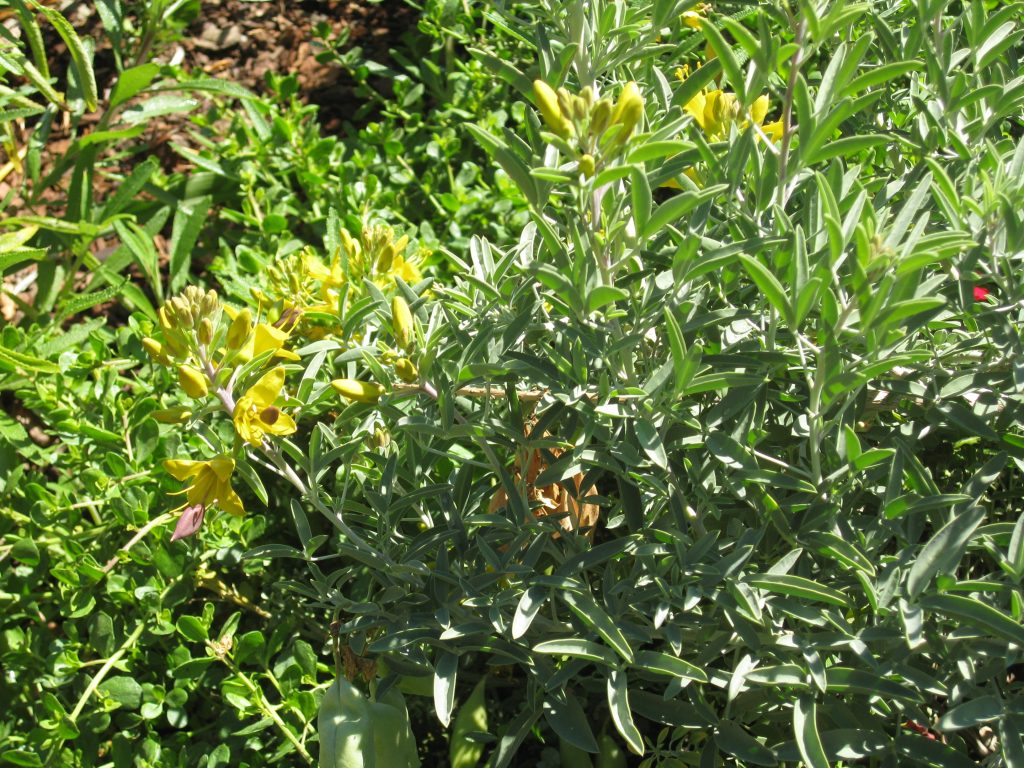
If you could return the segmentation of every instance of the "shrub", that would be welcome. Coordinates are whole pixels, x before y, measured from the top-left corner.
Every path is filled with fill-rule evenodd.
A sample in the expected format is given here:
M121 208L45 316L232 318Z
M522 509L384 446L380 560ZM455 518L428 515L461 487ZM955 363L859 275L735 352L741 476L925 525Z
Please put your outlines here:
M144 622L110 636L80 582L69 582L67 616L97 615L94 648L106 659L91 686L145 719L150 698L192 718L183 700L211 687L250 724L242 729L211 713L227 740L209 762L259 754L264 729L279 758L312 761L313 710L318 706L322 759L414 766L410 730L427 762L441 762L429 716L449 731L447 758L454 767L523 765L928 765L1024 765L1020 703L1024 518L1018 502L1024 444L1019 408L1020 253L1024 253L1019 4L704 3L639 2L499 4L474 19L490 31L471 40L469 72L489 72L507 107L464 126L510 191L501 211L529 212L437 253L445 267L432 273L413 221L403 227L390 192L346 211L319 181L312 232L244 230L214 264L228 291L190 287L117 333L125 354L153 362L133 383L127 425L148 424L150 491L175 539L128 549L149 584L107 577L108 599L158 617L157 642L172 645L173 692L111 671L146 633ZM254 579L280 579L269 640L244 618L184 605L185 550L199 562L218 561ZM55 547L48 521L22 512L11 547L29 591L16 620L21 622L47 587L32 558ZM39 736L20 714L9 743L57 747L77 737L78 717L50 693ZM118 397L77 384L74 397L108 408L81 436L82 477L88 477L92 446L117 435ZM187 764L212 744L146 727L151 743ZM305 210L290 180L271 195L284 220ZM234 120L239 138L280 107L261 104ZM284 143L258 150L282 173L299 162ZM135 468L124 465L116 493L132 498ZM36 640L24 670L49 671ZM183 491L178 510L156 498ZM311 126L299 145L321 147ZM315 161L329 171L336 145ZM285 640L299 626L310 640ZM98 711L94 732L110 730Z

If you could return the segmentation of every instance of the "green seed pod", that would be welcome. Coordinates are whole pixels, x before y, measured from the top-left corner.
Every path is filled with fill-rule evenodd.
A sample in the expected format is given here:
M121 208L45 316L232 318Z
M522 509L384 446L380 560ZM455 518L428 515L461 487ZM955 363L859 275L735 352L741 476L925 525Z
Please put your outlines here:
M487 713L485 696L486 676L477 683L470 695L460 707L453 723L449 746L450 768L476 768L483 754L485 745L468 737L470 733L487 731Z
M586 154L579 159L579 169L585 178L589 179L595 174L595 161L592 155Z
M401 380L406 383L413 383L417 381L419 375L418 370L414 363L407 358L401 358L395 362L394 367L396 373Z
M193 367L188 365L182 365L178 367L178 375L179 383L183 390L191 397L199 399L206 396L208 392L208 386L206 378L202 373Z
M411 350L415 339L414 319L409 306L405 299L400 296L395 296L392 300L392 320L393 330L397 345L402 349Z
M341 395L352 401L369 404L373 404L377 402L385 390L380 384L351 379L336 379L331 382L332 387Z
M538 108L544 121L553 132L564 138L568 136L565 127L566 121L559 103L559 97L549 85L540 79L533 82L534 94Z
M560 765L564 768L593 768L593 764L588 753L572 744L564 739L560 739L559 742Z

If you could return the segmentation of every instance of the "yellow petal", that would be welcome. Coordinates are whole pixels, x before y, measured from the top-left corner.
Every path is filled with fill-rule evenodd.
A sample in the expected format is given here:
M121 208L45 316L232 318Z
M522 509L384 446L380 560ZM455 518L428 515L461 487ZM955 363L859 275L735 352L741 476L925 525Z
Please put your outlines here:
M208 462L202 461L168 459L163 462L165 470L178 480L185 480L198 474Z
M755 100L751 107L751 118L756 125L762 125L767 114L770 104L769 99L767 95L762 95Z
M278 366L265 374L250 388L246 394L258 407L263 408L273 404L280 394L285 378L285 372L283 367Z
M781 120L778 120L763 126L763 130L773 143L782 139L784 134L783 124Z
M242 516L244 513L244 508L240 499L229 483L223 483L218 485L216 497L216 501L225 512L236 516Z
M311 258L306 261L306 267L308 274L312 279L322 281L331 279L332 274L331 270L318 259Z
M205 471L201 472L196 478L193 484L188 490L186 498L190 504L206 504L211 503L215 495L214 490L217 484L217 477L208 467L204 467Z
M414 284L422 280L422 276L420 271L416 265L400 256L397 256L392 266L392 273L398 276L405 282L409 284Z
M700 127L704 130L705 124L705 119L704 115L706 102L705 94L701 92L696 94L693 98L690 99L684 107L684 110L692 116Z
M254 342L253 357L257 356L266 351L280 349L288 337L287 333L267 323L262 322L256 325L254 337Z
M262 443L262 431L253 427L253 416L256 409L256 405L248 394L237 400L233 416L233 421L237 434L245 441L257 447Z
M226 481L230 478L235 466L234 460L225 456L220 456L213 459L208 463L210 467L217 479L222 482Z
M270 425L261 419L261 427L269 434L280 436L291 434L295 432L297 428L295 422L291 416L278 410L275 422Z
M702 121L698 121L707 134L711 135L718 132L719 124L716 117L716 105L719 99L722 94L722 90L714 90L706 93Z

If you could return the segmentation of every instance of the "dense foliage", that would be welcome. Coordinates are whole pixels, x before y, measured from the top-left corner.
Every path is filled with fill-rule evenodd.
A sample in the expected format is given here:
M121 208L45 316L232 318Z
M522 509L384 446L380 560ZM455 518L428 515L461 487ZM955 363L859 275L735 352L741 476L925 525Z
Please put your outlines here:
M0 760L15 765L98 765L552 766L959 765L1024 766L1024 552L1022 378L1024 155L1024 6L1017 3L637 0L510 3L427 2L389 62L372 62L323 28L321 61L347 72L364 106L338 137L325 135L292 76L270 76L262 94L163 62L159 52L198 10L186 4L96 4L103 38L80 36L58 9L10 0L12 23L0 30L4 145L9 161L0 258L9 321L0 333L0 662ZM189 123L172 166L146 152L141 129L166 118ZM67 71L50 73L44 31L67 47ZM97 46L113 52L108 84L93 65ZM67 153L49 145L63 131Z

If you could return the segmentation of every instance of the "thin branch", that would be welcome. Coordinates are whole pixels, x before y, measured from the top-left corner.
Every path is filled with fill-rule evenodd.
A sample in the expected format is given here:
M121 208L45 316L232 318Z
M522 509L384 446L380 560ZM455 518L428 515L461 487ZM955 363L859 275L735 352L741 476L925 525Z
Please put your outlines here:
M779 153L779 177L777 191L777 201L780 208L784 208L787 201L788 173L788 164L790 147L792 139L792 111L799 68L802 64L803 44L806 31L806 19L801 18L797 25L794 40L797 46L790 63L790 68L785 99L783 105L783 133L782 142Z

